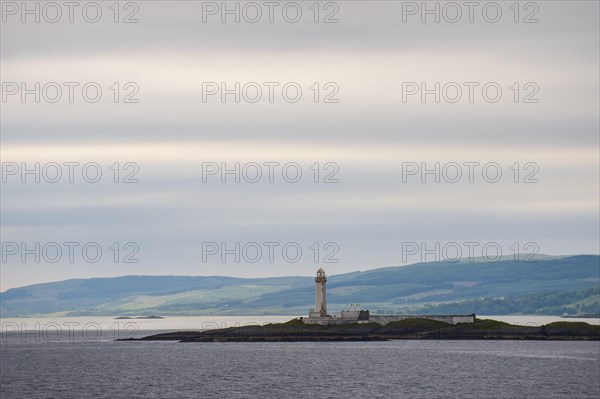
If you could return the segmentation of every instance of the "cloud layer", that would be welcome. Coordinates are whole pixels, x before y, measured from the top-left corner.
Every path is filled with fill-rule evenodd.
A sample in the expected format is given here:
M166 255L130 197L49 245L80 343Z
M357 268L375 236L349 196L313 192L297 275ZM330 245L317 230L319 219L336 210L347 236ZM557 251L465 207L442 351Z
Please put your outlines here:
M465 14L456 24L430 17L422 24L420 14L406 15L410 2L365 1L337 2L319 9L318 24L310 2L298 2L303 13L299 22L291 23L275 11L274 22L221 21L209 2L151 2L137 2L136 24L120 23L133 9L120 9L119 24L106 3L101 20L93 25L76 16L74 23L20 22L20 14L3 13L1 46L2 104L2 242L28 243L98 242L105 254L96 264L83 259L51 263L11 254L1 266L2 289L38 282L70 278L132 274L170 274L259 276L309 274L330 255L339 262L325 264L326 270L336 273L403 263L402 243L496 242L508 256L515 241L521 253L526 243L534 242L542 254L599 253L598 210L599 33L597 2L537 2L538 11L521 4L518 24L508 3L500 2L503 15L497 23L488 23L478 7L470 24ZM293 263L280 254L272 263L265 256L255 263L216 254L203 261L203 243L225 243L227 248L254 242L297 243L304 252L300 260ZM92 162L104 173L97 183L89 183L79 169ZM440 83L439 103L433 94L406 95L407 82L430 90ZM86 101L82 88L91 81L103 91L98 103ZM503 91L497 102L487 101L482 87L492 83ZM282 87L289 83L303 91L298 102L287 101ZM233 89L240 83L239 103L233 94L206 95L207 88ZM64 179L52 184L43 173L51 173L52 163L60 164ZM129 241L138 245L137 263L123 263ZM73 184L66 180L66 162L79 162ZM222 183L221 168L234 168L240 163L240 183L231 172ZM41 183L34 183L34 173L23 175L23 168L34 168L40 162ZM499 165L503 175L493 183L492 169L481 171L487 164ZM250 173L255 163L262 167L263 178L254 184ZM266 162L278 162L273 182L268 182ZM40 82L39 103L31 93L21 97L23 87L33 89ZM439 164L440 183L423 170ZM468 180L466 163L478 163L472 182ZM255 103L249 101L258 86L263 97ZM455 165L461 166L462 178L453 183ZM292 172L300 167L303 176L295 183ZM457 86L463 91L460 100L452 102ZM540 20L536 23L522 23L529 14ZM63 90L59 101L47 101L57 96L56 86ZM322 23L328 14L338 23ZM119 254L109 247L118 241ZM269 87L273 87L273 102L269 101ZM123 183L128 176L139 182ZM67 98L72 85L73 103Z

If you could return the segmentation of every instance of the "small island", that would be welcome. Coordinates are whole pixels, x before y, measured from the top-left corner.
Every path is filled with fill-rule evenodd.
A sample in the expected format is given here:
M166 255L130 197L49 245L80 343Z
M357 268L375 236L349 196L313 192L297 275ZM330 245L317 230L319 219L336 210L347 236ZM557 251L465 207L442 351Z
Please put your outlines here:
M151 315L147 316L137 316L139 317L123 316L116 317L113 319L120 320L124 320L143 319L164 319L164 317L154 315Z
M407 319L383 325L375 323L361 323L328 325L306 324L300 319L294 319L284 323L269 324L261 326L257 325L200 331L183 331L158 334L136 339L123 339L123 341L168 341L191 342L298 342L321 341L368 341L411 340L530 340L595 341L600 340L600 326L592 325L582 322L556 322L537 327L513 325L490 319L476 319L474 323L452 324L434 320L420 319Z
M141 341L173 340L183 342L293 342L316 341L380 341L404 339L441 340L600 340L600 327L583 322L556 322L541 326L521 326L488 319L478 319L475 314L465 315L373 315L367 310L362 310L359 305L353 304L350 310L344 310L336 315L328 314L326 288L327 276L321 267L317 272L315 280L315 308L310 309L308 317L302 317L283 323L226 328L203 331L190 331L163 333L137 339L122 339Z

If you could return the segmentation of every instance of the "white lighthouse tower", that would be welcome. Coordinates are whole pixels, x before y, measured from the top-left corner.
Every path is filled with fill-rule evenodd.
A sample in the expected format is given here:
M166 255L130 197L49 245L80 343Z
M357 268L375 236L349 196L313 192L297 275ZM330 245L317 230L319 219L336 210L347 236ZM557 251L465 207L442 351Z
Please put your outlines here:
M309 317L327 317L326 289L326 285L327 279L325 272L322 268L319 268L317 272L315 280L316 286L316 299L315 308L310 311Z

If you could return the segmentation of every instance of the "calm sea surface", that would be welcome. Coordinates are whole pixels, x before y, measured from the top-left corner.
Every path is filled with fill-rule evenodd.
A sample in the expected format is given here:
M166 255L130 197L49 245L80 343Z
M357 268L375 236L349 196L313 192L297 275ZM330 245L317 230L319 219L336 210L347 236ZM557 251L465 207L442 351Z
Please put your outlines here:
M115 333L142 336L165 329L156 327L159 322L175 323L175 318L160 320L114 320L107 318L63 319L3 319L0 349L0 398L328 398L596 398L600 396L600 342L488 341L408 341L337 343L212 343L144 342L116 342L112 340ZM197 322L229 325L280 321L272 318L181 318L179 325L167 329L198 329ZM131 333L122 328L127 322L147 323ZM19 331L14 321L26 322L27 332ZM68 320L81 323L64 325Z

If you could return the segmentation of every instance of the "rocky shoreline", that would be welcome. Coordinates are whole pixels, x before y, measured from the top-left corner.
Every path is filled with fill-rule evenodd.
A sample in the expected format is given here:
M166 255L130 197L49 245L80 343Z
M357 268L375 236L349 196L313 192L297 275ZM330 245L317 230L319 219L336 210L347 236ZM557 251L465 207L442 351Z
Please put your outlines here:
M157 334L141 338L122 339L121 341L163 341L196 342L300 342L323 341L382 341L404 339L437 340L564 340L573 341L580 340L591 341L600 340L600 326L592 325L582 322L556 322L541 326L520 326L489 319L476 319L475 323L455 325L433 320L417 319L408 319L388 324L384 326L374 323L364 323L337 325L307 325L297 318L284 323L270 324L260 326L254 325L202 331L183 331Z

